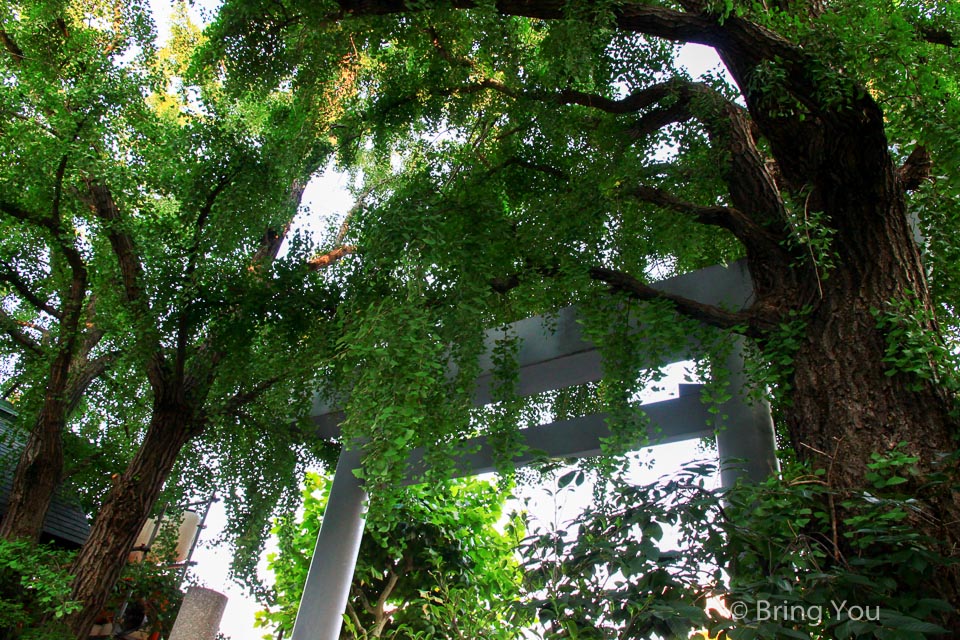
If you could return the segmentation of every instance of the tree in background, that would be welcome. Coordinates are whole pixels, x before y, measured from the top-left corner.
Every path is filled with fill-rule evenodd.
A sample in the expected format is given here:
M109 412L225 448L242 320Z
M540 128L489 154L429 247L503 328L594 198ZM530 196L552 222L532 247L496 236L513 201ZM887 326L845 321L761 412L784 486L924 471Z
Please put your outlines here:
M932 550L956 560L960 496L955 489L958 424L955 350L958 261L956 229L960 195L957 76L960 4L944 1L745 1L557 2L553 0L425 2L228 0L220 14L215 41L231 53L227 67L266 84L315 70L311 56L350 31L363 65L337 132L342 157L363 167L377 205L354 222L355 242L365 254L365 276L384 292L377 301L358 299L340 382L351 393L346 431L368 439L367 477L378 492L388 492L409 447L450 442L468 432L469 376L451 383L447 361L469 370L482 328L574 302L590 317L587 329L600 342L615 405L629 401L645 374L638 371L649 352L680 344L703 323L715 329L713 344L730 345L739 335L755 348L758 385L775 393L784 452L822 473L832 490L849 499L870 491L873 455L889 456L897 446L913 462L903 490L917 502L906 516ZM652 289L649 280L739 258L745 259L753 282L753 298L744 310L723 309ZM830 545L828 565L856 557L857 510L823 494L821 512L833 514L831 528L817 533ZM694 80L676 60L678 43L713 47L726 69ZM960 565L949 563L930 569L925 589L960 605ZM954 634L960 633L960 617L950 613L944 620ZM642 319L651 330L640 339L629 333Z
M522 519L515 514L506 519L502 533L504 491L489 482L476 480L453 481L437 492L418 485L404 490L395 508L395 518L384 528L376 522L367 522L368 533L362 542L341 638L459 638L518 639L525 619L514 610L522 576L514 551L523 533ZM267 557L277 580L266 610L257 613L258 625L276 630L268 638L292 630L332 482L312 472L306 476L302 517L281 516L274 531L278 538L279 552Z
M2 17L2 143L6 157L0 193L5 229L5 331L17 349L23 397L47 398L25 406L35 417L14 486L21 488L3 527L9 537L36 537L49 499L63 473L62 440L68 416L91 381L90 363L107 357L117 374L86 408L91 415L78 423L92 441L126 440L130 448L97 504L90 536L74 561L71 600L83 605L63 617L75 637L84 638L118 578L137 535L167 484L169 499L176 500L176 489L221 489L232 515L230 532L240 552L239 573L253 566L273 509L296 496L296 468L312 456L295 420L306 408L321 357L333 345L323 327L332 325L340 293L320 271L351 251L346 246L316 257L304 240L294 241L286 258L278 258L307 181L327 160L325 107L310 104L326 94L277 92L251 97L225 95L215 73L188 76L190 56L203 37L186 19L183 5L169 47L154 51L151 21L141 5L124 3L6 3ZM116 410L109 421L96 419Z

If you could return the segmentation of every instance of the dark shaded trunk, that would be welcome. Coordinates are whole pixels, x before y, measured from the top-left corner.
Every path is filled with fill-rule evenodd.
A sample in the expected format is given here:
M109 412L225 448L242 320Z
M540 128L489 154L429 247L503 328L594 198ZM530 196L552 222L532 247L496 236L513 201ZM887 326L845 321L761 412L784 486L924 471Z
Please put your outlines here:
M904 453L916 457L915 472L902 490L918 499L916 512L910 515L914 530L936 541L943 556L956 560L960 543L960 496L954 490L956 469L945 467L945 462L956 450L960 425L952 412L954 400L937 380L937 362L913 348L918 360L896 372L889 355L902 347L876 313L896 313L898 303L918 310L914 335L924 334L929 346L941 339L932 313L934 306L912 230L907 221L904 190L886 146L878 110L876 120L862 119L862 126L822 135L813 166L819 167L807 182L810 210L822 212L824 225L832 231L829 269L823 264L787 275L782 269L764 272L769 288L757 292L768 306L783 309L811 308L787 382L790 386L783 418L798 459L826 472L824 478L838 495L861 496L875 489L867 476L874 452L886 456L904 442ZM928 594L960 606L960 581L955 567L940 570ZM824 506L840 524L831 541L836 561L845 561L849 548L842 520L846 515L834 505ZM954 615L940 621L960 637L960 618ZM927 485L932 476L943 472L954 476L949 482ZM781 145L790 138L790 129L784 125L777 133ZM820 260L813 252L805 258L809 265ZM799 183L799 172L787 176Z
M10 540L19 539L38 540L42 532L43 523L54 494L62 478L63 468L63 453L62 436L65 426L65 413L62 398L62 389L58 389L57 380L52 379L42 408L19 459L13 480L6 511L0 526L0 537Z
M66 617L65 621L78 640L85 639L96 618L102 610L126 562L137 537L159 496L165 481L170 473L183 446L199 432L197 413L190 407L181 404L157 402L144 441L126 470L116 481L98 513L87 541L80 551L72 567L75 576L71 598L84 603L81 610Z
M0 524L0 537L8 539L26 538L36 540L41 536L43 523L54 494L63 478L64 460L62 440L68 418L73 414L92 382L106 371L118 357L117 353L106 354L91 361L86 357L101 337L97 334L85 341L82 352L73 357L74 363L83 362L64 375L60 357L52 368L42 409L29 436L16 468L6 512Z
M42 405L16 468L6 511L0 525L0 537L11 540L21 538L38 540L41 534L44 520L55 492L62 478L64 461L62 438L73 396L80 397L74 390L78 381L69 374L77 346L77 330L83 302L86 296L86 279L84 274L74 279L71 285L66 313L62 321L57 353L50 365Z
M956 474L944 464L957 448L958 423L951 411L953 402L943 387L908 370L893 372L888 349L912 348L888 337L889 327L880 327L875 311L894 312L897 301L909 302L922 311L933 308L919 258L892 173L881 193L853 190L840 196L825 193L824 211L830 212L836 228L835 246L838 264L823 281L806 283L823 294L816 302L793 365L791 404L784 416L793 448L800 459L826 471L825 479L840 495L860 495L873 489L867 475L872 454L888 455L905 442L904 453L917 458L915 477L902 487L919 501L910 521L915 530L938 542L940 553L955 560L960 543L960 495L951 489L956 480L927 487L923 486L936 473ZM955 606L960 605L960 583L956 569L943 569L930 591L930 597L942 597ZM937 365L919 352L912 366L934 378ZM939 340L934 322L920 318L917 329L927 332L929 341ZM847 556L842 524L833 545L838 558ZM960 635L960 619L954 616L945 623Z

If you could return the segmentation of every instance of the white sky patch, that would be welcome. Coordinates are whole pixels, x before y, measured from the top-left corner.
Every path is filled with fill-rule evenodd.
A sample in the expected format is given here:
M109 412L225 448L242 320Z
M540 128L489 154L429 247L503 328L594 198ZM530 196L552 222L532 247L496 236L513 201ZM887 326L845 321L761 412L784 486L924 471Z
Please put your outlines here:
M681 49L677 59L680 64L692 77L697 78L701 77L709 72L720 73L726 76L729 82L733 83L730 77L716 52L713 48L707 46L695 44L686 44Z

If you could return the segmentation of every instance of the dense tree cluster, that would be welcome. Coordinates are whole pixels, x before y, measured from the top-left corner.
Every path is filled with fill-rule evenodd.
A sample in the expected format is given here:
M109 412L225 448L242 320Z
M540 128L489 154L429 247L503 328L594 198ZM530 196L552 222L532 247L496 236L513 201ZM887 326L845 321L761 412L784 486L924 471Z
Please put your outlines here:
M89 478L93 532L74 564L73 597L84 604L66 620L82 638L117 577L134 536L165 489L226 487L236 511L234 538L248 560L265 534L271 506L291 504L296 470L310 457L311 438L295 426L316 387L345 403L344 437L365 441L364 477L375 508L387 513L409 448L425 445L436 478L450 469L445 447L462 436L489 432L507 458L518 426L557 408L557 396L520 400L512 392L515 337L506 334L495 352L497 404L479 411L470 406L484 330L575 302L606 358L607 381L582 393L634 429L632 397L651 374L638 364L692 334L705 346L689 353L712 380L711 395L723 397L724 372L711 364L737 339L749 341L756 387L774 398L785 459L794 459L829 489L813 497L825 517L802 523L825 546L826 573L864 554L859 527L872 512L858 500L894 483L911 506L896 517L920 535L923 551L953 561L958 543L956 313L960 290L956 231L960 208L960 102L957 83L960 6L946 0L678 0L575 2L532 0L404 2L397 0L228 0L203 33L190 24L181 5L169 44L157 50L149 17L141 3L10 1L0 11L0 140L6 161L0 171L0 306L5 394L16 400L26 441L0 536L36 538L52 492L65 479ZM319 250L289 233L307 182L331 161L356 176L358 204ZM730 310L655 291L650 280L734 259L746 260L755 292L746 309ZM960 602L960 573L955 562L930 562L925 587L955 606ZM676 57L684 43L712 47L724 69L693 78ZM90 461L64 454L64 432L74 431L103 451ZM929 615L959 633L956 613Z

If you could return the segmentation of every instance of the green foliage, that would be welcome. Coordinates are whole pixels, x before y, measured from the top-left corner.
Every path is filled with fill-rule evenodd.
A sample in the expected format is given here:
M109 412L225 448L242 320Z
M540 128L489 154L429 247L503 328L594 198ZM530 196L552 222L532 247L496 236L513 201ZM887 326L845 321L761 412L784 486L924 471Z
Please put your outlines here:
M812 260L820 283L845 261L834 249L839 235L857 236L853 216L820 214L817 199L847 195L869 202L878 194L858 192L888 160L884 140L853 181L835 186L828 178L857 160L858 145L829 137L867 95L884 109L890 156L900 161L919 143L934 155L937 181L906 200L926 231L937 308L878 311L890 369L922 385L948 384L949 350L924 333L937 316L953 327L960 293L955 232L960 200L956 47L929 42L930 29L957 39L958 5L947 1L709 2L699 33L681 37L723 45L740 87L714 75L703 79L690 102L674 43L619 27L647 10L669 15L677 3L520 3L532 10L549 6L551 20L504 17L492 1L463 12L446 3L411 2L403 15L350 15L336 2L230 0L203 34L178 4L170 42L157 49L143 4L134 3L111 16L108 3L12 2L2 8L3 32L26 56L5 42L0 99L3 151L0 259L42 299L63 301L70 289L69 250L79 252L91 275L80 302L104 341L87 355L120 354L71 427L102 450L104 463L119 470L143 435L159 373L173 371L198 418L197 433L168 483L168 496L220 488L229 501L239 574L249 576L273 508L293 502L292 480L312 453L299 426L313 387L346 401L345 443L363 437L373 528L394 532L405 496L394 490L410 449L424 445L436 479L445 476L451 443L479 433L498 434L502 454L514 449L516 429L565 396L517 401L510 335L495 347L495 405L486 411L470 410L484 329L575 303L585 310L586 332L603 350L608 379L572 403L612 412L616 452L633 443L646 426L632 404L638 388L660 374L646 365L694 338L710 344L699 370L711 370L729 342L680 320L669 302L640 303L590 280L589 267L601 264L649 281L744 256L743 221L749 222L754 274L764 277L764 252L786 247L790 259L769 282L792 283ZM334 154L355 176L361 201L338 238L356 245L363 260L319 276L303 268L310 249L303 242L267 269L250 263L267 234L286 228L298 205L290 196ZM9 278L3 281L3 356L11 359L9 386L24 390L22 413L36 412L56 337L74 334L36 308ZM768 367L759 378L787 397L796 351L804 342L809 300L774 299L759 345ZM782 208L758 212L757 184L741 185L731 159L745 150L718 121L716 105L745 118L764 183ZM131 304L113 251L120 230L142 254L144 304ZM108 185L123 215L109 223L90 214L90 184ZM427 611L463 596L456 581L420 596ZM728 24L776 35L756 44L726 42ZM639 608L639 625L672 632L678 618L666 608L651 617ZM654 89L664 94L636 109L598 108ZM19 218L10 211L46 212L59 206L55 228ZM704 397L717 406L728 396L723 375L717 370ZM870 466L870 489L892 490L902 483ZM674 196L673 206L638 194L637 186ZM660 533L638 520L646 554ZM105 487L109 469L97 469L86 495ZM900 191L889 208L869 215L899 215ZM771 517L771 538L790 528ZM794 496L783 501L799 510L813 509ZM690 518L710 511L706 503L691 506ZM167 371L149 370L158 360L176 363ZM831 184L830 193L814 193L817 181ZM634 610L611 624L632 625ZM673 589L670 575L651 573ZM664 585L644 585L644 598ZM378 5L359 2L355 14Z
M956 354L934 328L936 324L933 311L924 307L914 296L900 300L890 302L887 308L872 310L878 329L882 331L886 340L886 351L884 362L888 367L886 375L906 374L911 381L909 387L916 389L931 383L943 388L955 398L960 391L960 379L957 372L960 368Z
M790 310L776 328L766 333L760 344L749 344L750 355L747 359L747 370L749 376L764 393L769 393L776 403L789 403L790 379L794 370L794 359L805 335L811 307L806 307L799 310Z
M170 41L157 48L148 11L142 3L6 2L0 14L6 47L0 56L0 143L7 161L0 171L2 293L5 328L0 346L13 371L3 384L18 391L21 420L29 428L38 414L51 364L59 352L69 356L71 377L103 359L107 366L76 394L82 398L68 424L83 442L68 441L67 466L93 514L142 442L160 396L171 392L186 403L196 436L175 466L160 502L177 503L185 496L222 492L231 518L226 538L237 548L235 574L252 579L272 513L297 499L296 474L315 453L300 427L316 382L318 361L332 348L328 328L340 293L331 278L306 265L316 246L290 237L287 254L274 260L266 239L279 240L299 210L301 189L330 155L323 116L312 109L309 96L278 90L266 98L227 94L219 75L202 74L190 65L205 39L180 2L175 9ZM61 327L63 313L41 309L32 297L62 308L75 284L80 291L77 327ZM114 218L96 207L95 186L116 205ZM12 338L9 328L21 321L35 347Z
M711 491L713 464L695 463L655 483L638 486L616 480L604 490L603 500L570 523L577 536L550 531L531 538L524 547L530 604L549 637L594 638L685 637L697 628L735 640L759 638L933 638L945 631L936 622L953 607L946 601L930 596L925 586L945 560L939 553L938 542L925 537L911 524L923 507L912 497L899 492L914 461L895 450L889 456L873 455L870 492L841 492L832 486L828 470L813 473L801 466L788 467L781 476L757 485L739 485L727 491Z
M524 532L520 518L511 515L501 533L503 491L489 482L471 480L448 483L438 491L416 486L406 489L394 505L395 515L388 523L370 521L359 555L345 621L346 638L518 638L524 619L515 615L510 608L518 592L521 575L512 551ZM328 495L330 482L318 474L307 474L302 518L285 517L276 524L279 552L269 556L269 567L277 578L267 609L257 614L258 626L291 630Z
M0 638L7 640L53 640L64 636L65 630L57 621L65 615L79 608L80 604L70 600L70 583L72 576L68 571L74 553L43 544L37 544L24 540L12 541L0 540Z

